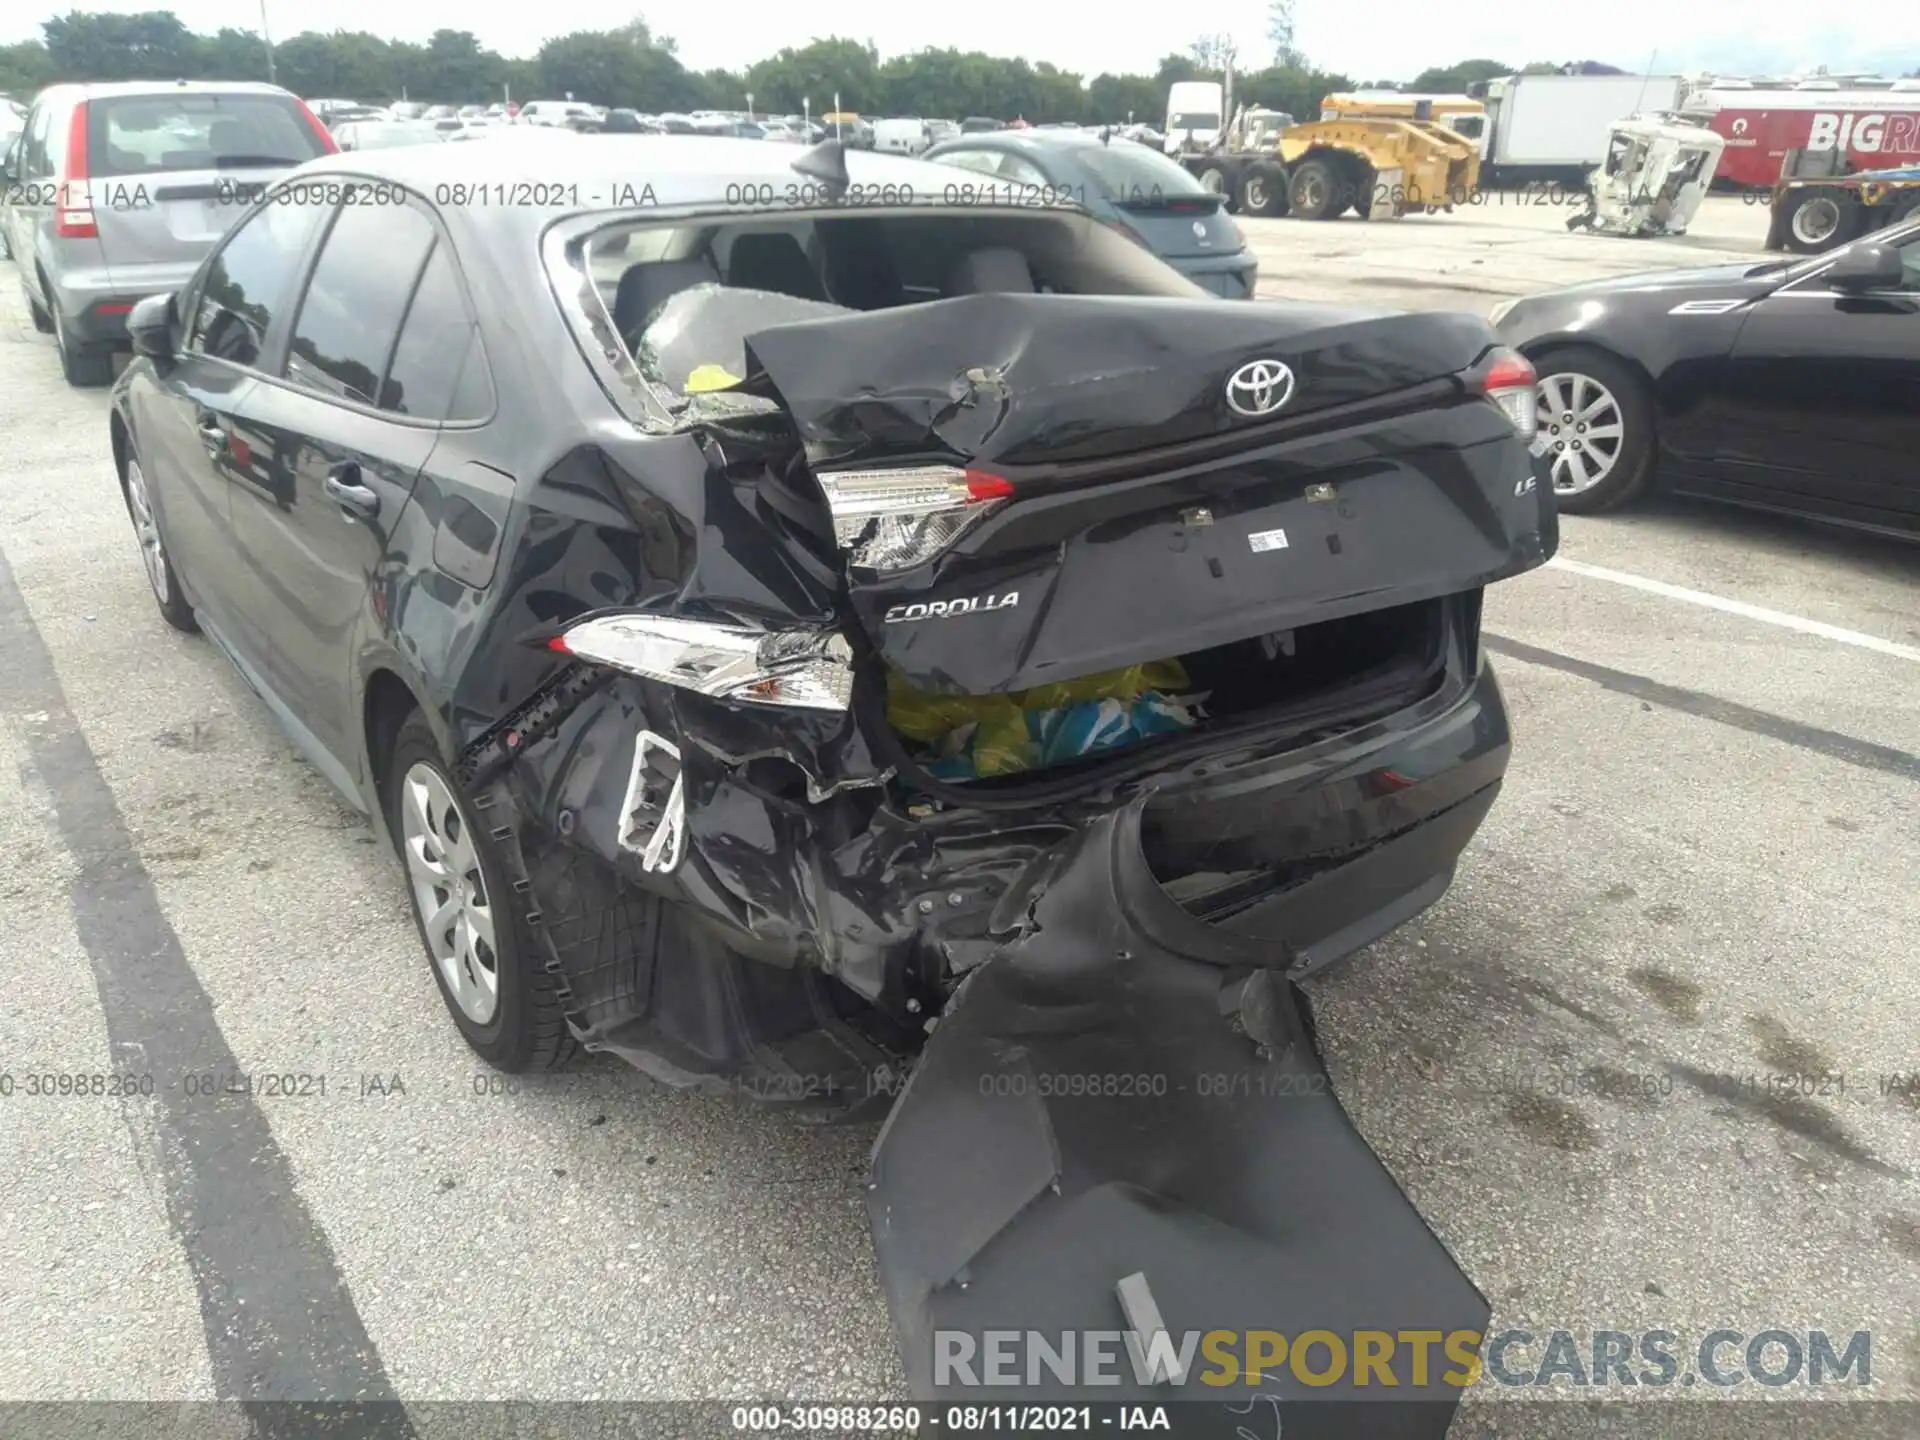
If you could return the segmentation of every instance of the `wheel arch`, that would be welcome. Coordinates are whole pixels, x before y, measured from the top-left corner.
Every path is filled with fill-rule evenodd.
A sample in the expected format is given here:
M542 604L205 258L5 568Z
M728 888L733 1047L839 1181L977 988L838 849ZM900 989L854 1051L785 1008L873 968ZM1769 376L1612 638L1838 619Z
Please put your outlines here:
M399 732L411 716L419 714L433 733L446 763L453 768L460 758L441 711L424 697L422 688L396 655L376 653L363 665L357 709L360 720L361 747L359 777L367 812L381 834L387 832L384 799L389 770Z
M128 425L118 406L110 408L109 428L111 449L116 475L124 486L127 462L131 449L131 438Z

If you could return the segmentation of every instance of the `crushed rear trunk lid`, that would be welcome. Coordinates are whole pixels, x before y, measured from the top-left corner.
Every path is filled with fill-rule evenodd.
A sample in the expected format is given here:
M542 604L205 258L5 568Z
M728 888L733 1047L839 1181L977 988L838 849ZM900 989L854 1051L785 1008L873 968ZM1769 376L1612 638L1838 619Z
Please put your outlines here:
M1462 380L1497 344L1483 320L1463 314L1385 315L1324 307L1036 294L990 294L778 326L748 337L749 387L776 397L795 423L845 561L852 610L879 657L917 687L977 694L1013 691L1372 610L1467 591L1539 565L1555 548L1552 498L1538 491L1514 423Z

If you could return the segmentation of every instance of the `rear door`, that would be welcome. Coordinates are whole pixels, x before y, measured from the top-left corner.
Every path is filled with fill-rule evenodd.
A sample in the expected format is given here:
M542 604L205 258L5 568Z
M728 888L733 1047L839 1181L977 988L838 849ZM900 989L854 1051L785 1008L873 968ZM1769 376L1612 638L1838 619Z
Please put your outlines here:
M280 373L249 396L245 419L247 440L263 462L234 500L236 537L256 577L258 612L275 637L273 683L322 747L346 768L356 750L357 726L351 711L353 648L376 568L436 439L451 393L444 373L464 358L471 335L446 317L447 263L431 269L428 262L442 241L425 206L382 185L352 187L325 236L293 319ZM424 318L402 341L402 320L417 303Z
M1905 275L1900 287L1870 294L1843 294L1829 289L1819 273L1785 287L1753 306L1733 346L1724 375L1726 403L1718 446L1722 476L1741 487L1738 498L1906 531L1920 530L1920 480L1915 480L1914 457L1920 450L1920 233L1900 243Z
M116 287L131 293L157 293L181 285L222 235L272 181L294 167L328 152L328 142L292 96L268 91L215 92L169 88L146 94L100 96L87 101L87 158L90 189L104 259Z

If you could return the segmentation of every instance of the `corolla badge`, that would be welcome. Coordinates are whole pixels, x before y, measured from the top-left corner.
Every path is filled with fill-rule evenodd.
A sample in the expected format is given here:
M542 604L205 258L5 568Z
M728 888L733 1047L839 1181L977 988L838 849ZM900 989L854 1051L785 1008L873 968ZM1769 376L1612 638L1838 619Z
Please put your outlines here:
M1251 361L1234 372L1227 381L1225 393L1229 407L1241 416L1258 417L1274 413L1289 402L1295 387L1295 377L1290 367L1278 360Z
M1010 607L1018 604L1019 596L1018 591L1010 591L1002 595L988 594L945 601L918 602L893 606L885 612L882 623L891 624L930 619L940 619Z

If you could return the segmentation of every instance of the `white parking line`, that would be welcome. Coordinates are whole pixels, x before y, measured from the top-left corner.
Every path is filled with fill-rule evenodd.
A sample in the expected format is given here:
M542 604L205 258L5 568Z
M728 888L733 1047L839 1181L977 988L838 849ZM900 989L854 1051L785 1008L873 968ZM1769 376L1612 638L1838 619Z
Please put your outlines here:
M1920 662L1920 647L1910 646L1814 620L1624 572L1557 557L1547 562L1549 567L1674 599L1910 661Z

